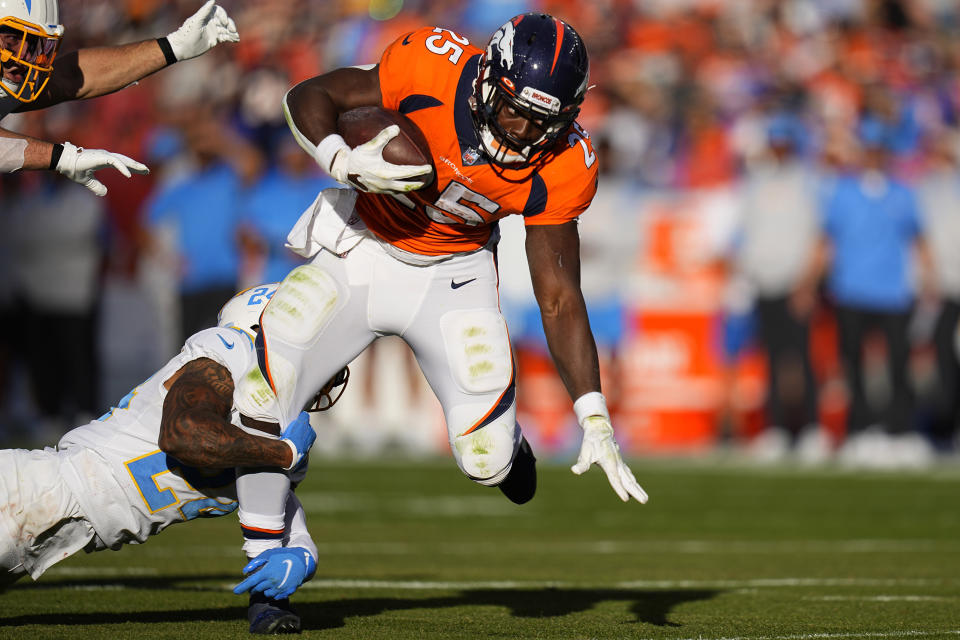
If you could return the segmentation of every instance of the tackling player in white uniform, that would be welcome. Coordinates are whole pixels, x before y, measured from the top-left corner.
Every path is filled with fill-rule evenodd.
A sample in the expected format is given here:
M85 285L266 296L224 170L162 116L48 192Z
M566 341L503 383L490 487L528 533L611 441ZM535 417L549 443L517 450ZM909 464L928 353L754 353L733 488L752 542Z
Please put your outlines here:
M238 484L256 482L258 474L237 475L234 467L306 468L304 457L316 437L305 412L289 424L278 439L254 434L229 422L238 415L233 405L234 389L248 386L260 374L251 329L277 285L268 285L243 292L225 305L217 328L202 330L188 339L181 352L102 417L65 434L56 447L42 450L0 450L0 584L0 588L28 574L35 580L54 564L83 549L90 552L141 543L171 525L196 518L225 515L237 509ZM299 620L283 602L315 570L317 550L306 528L303 508L292 491L287 494L283 546L254 558L243 570L250 575L235 590L238 594L251 589L251 632L299 631Z
M92 98L117 91L169 65L201 55L221 42L237 42L239 38L234 22L214 0L209 0L177 30L164 37L123 45L82 49L60 57L54 69L54 63L65 28L59 23L58 0L0 0L0 120L10 113L41 109L66 101ZM149 173L147 166L123 155L97 149L85 149L66 142L56 144L22 135L0 128L0 173L8 173L23 169L47 169L54 170L83 185L101 197L107 192L105 186L93 177L95 171L111 166L128 178L133 173Z

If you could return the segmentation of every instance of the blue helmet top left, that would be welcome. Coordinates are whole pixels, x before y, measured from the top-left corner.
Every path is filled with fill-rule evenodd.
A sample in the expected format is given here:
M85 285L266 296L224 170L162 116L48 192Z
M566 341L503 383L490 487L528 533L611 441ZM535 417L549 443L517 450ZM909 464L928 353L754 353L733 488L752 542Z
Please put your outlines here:
M32 102L40 96L49 79L64 30L59 21L59 10L57 0L0 0L0 66L2 70L0 89L23 103Z
M217 326L222 327L235 327L249 333L255 333L260 321L261 314L280 283L268 283L248 288L238 293L223 306L218 315Z

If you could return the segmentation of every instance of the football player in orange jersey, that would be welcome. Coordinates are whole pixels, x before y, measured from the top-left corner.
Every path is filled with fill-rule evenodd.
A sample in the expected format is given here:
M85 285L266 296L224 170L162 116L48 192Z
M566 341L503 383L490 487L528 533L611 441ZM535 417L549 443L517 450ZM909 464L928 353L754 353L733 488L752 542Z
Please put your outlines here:
M66 54L53 66L65 28L59 22L58 0L5 0L0 3L0 120L10 113L41 109L66 101L92 98L117 91L175 62L199 56L223 41L237 42L239 38L233 21L214 0L209 0L177 30L162 38L116 46L88 48ZM85 149L69 143L51 143L0 128L0 173L10 173L22 169L47 169L54 170L83 185L99 196L105 195L106 187L92 176L96 170L112 167L128 178L133 173L149 173L147 166L123 155L98 149Z
M550 350L584 433L579 457L572 470L579 475L597 462L620 499L647 502L647 496L620 455L601 388L597 353L579 284L579 238L576 219L587 209L596 190L597 159L587 134L575 121L588 87L588 56L581 38L569 25L547 14L519 14L499 29L482 51L464 37L447 29L426 27L404 35L387 48L377 66L334 70L293 87L283 101L287 121L301 145L332 176L357 188L325 190L303 215L288 237L288 247L313 260L291 271L262 313L258 337L259 365L277 398L269 407L238 399L238 408L251 418L286 423L306 405L315 390L380 335L398 335L410 345L426 378L443 406L451 448L461 471L478 484L498 487L515 503L527 502L535 493L535 459L516 422L515 370L508 333L498 302L496 254L497 220L511 214L525 216L526 252ZM398 130L394 124L366 143L351 149L336 131L337 114L369 104L400 111L413 120L426 135L436 172L429 184L430 166L394 166L382 160L382 149Z

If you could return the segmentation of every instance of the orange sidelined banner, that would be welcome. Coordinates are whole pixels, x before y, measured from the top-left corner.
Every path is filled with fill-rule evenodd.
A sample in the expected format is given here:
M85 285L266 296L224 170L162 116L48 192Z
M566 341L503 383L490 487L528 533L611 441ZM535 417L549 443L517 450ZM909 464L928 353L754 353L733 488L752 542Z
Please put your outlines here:
M580 442L576 432L580 430L573 414L571 400L556 371L552 359L544 350L535 348L516 348L518 374L517 419L534 450L547 454L565 454Z
M714 317L706 313L650 311L636 313L633 318L634 335L626 344L622 354L623 391L616 418L616 429L622 446L633 452L701 450L711 447L716 440L719 411L723 401L722 375L717 360L713 357L715 325Z
M631 454L697 453L712 448L718 440L721 424L729 424L737 436L760 427L764 392L764 359L754 350L746 350L734 364L725 362L722 349L722 326L725 277L719 258L729 233L723 230L731 213L729 192L710 192L646 204L638 213L641 244L632 273L610 275L623 280L627 329L611 363L601 355L603 385L622 449ZM545 451L556 452L574 448L580 442L569 401L547 354L520 349L518 353L520 419L524 429Z
M623 446L633 453L701 451L712 447L716 442L721 411L725 404L725 378L719 342L719 324L724 278L708 215L723 216L722 199L691 197L651 204L642 214L641 232L644 240L637 258L634 287L628 305L630 318L628 335L620 355L622 391L618 411L616 428Z
M572 401L558 375L553 361L545 348L518 345L515 349L518 370L517 417L526 437L536 451L546 454L575 455L581 442L581 432L572 409ZM601 382L614 423L617 419L620 375L614 369L617 365L611 361L611 356L600 349L600 366Z

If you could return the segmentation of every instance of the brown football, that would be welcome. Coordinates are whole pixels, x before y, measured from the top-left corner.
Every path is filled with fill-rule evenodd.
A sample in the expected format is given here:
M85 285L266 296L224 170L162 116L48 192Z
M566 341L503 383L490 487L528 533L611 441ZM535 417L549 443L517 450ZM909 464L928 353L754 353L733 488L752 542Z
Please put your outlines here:
M386 145L383 151L383 159L392 164L403 165L413 165L430 164L432 169L427 185L433 182L435 171L428 143L422 132L413 121L400 112L373 106L354 108L339 115L337 124L338 132L352 148L367 142L388 126L395 124L400 128L400 133Z

